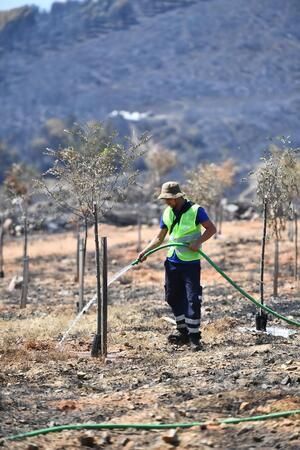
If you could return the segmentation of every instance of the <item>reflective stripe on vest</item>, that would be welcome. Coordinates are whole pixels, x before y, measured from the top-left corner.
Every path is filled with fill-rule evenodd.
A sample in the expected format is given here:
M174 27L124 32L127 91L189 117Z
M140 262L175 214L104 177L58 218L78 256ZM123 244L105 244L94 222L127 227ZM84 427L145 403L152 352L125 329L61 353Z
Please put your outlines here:
M179 224L175 225L170 236L169 235L169 240L173 242L184 243L188 244L198 239L201 235L201 225L196 225L195 223L199 205L194 204L184 213L182 215ZM183 261L191 261L200 259L201 257L199 254L188 249L188 247L170 247L167 254L168 258L172 256L174 251L179 259ZM164 212L163 217L163 221L167 227L169 232L176 217L171 207L167 207Z

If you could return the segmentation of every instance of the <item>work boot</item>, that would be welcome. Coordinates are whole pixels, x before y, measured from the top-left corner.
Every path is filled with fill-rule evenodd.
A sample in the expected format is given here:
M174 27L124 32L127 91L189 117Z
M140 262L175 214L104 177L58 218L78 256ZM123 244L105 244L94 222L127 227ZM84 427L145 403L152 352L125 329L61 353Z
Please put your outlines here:
M184 345L189 343L189 337L187 329L183 329L185 328L177 330L177 332L168 336L168 342L171 344L180 345Z
M203 346L200 340L200 333L193 333L189 334L189 339L190 347L191 351L196 352L203 350Z

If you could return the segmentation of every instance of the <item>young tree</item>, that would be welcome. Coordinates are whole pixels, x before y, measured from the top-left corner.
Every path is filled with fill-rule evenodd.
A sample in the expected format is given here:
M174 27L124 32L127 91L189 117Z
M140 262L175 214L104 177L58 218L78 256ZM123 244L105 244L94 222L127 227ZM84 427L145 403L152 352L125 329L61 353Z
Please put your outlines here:
M298 224L299 218L300 203L300 199L299 197L296 199L294 199L292 204L291 211L292 212L291 217L291 222L293 230L292 235L292 239L294 243L294 280L297 282L299 279L298 262L299 248L299 242L298 244L299 236L299 228ZM297 161L296 169L297 177L297 184L299 187L300 183L300 161Z
M99 275L99 248L97 241L95 225L99 215L100 220L111 207L111 202L117 198L124 199L128 186L134 183L137 174L134 170L134 163L143 153L141 147L147 140L147 136L142 136L135 145L130 143L126 146L117 142L117 135L113 133L108 135L102 123L89 123L82 126L76 125L74 129L68 132L71 138L72 146L56 149L47 149L47 154L53 161L53 165L43 175L43 180L37 183L54 201L59 207L72 213L84 223L87 237L87 226L90 219L94 224L97 273ZM97 292L100 293L100 279L97 275ZM54 184L50 186L47 181L49 177L55 180Z
M28 208L32 192L34 170L23 164L13 164L7 172L4 183L6 190L11 199L13 205L19 208L23 225L24 246L23 253L23 276L22 291L20 303L20 307L22 308L26 307L28 290L29 272L28 240Z
M4 236L5 232L4 228L5 220L7 217L5 210L6 212L6 203L7 199L2 188L0 188L0 278L4 278L4 258L3 254L4 240Z
M292 200L299 196L299 176L297 168L297 158L300 150L287 146L290 142L283 140L284 147L280 148L273 145L270 150L271 150L269 157L262 159L264 164L254 172L257 182L257 192L258 204L265 212L268 224L274 237L274 267L273 290L273 296L278 297L279 255L279 243L282 231L290 214ZM261 272L261 295L263 295L263 272ZM262 246L265 240L265 233L264 233Z
M218 224L219 233L220 232L222 220L222 200L226 191L233 183L234 176L236 172L236 167L233 160L229 159L218 165L213 163L200 164L195 170L188 173L187 176L187 184L184 188L187 194L198 203L207 208L210 213L213 213L215 222Z
M152 178L152 184L158 187L161 183L163 176L176 166L177 160L176 152L164 148L159 144L150 144L149 142L147 152L145 156L145 162L147 167L150 171Z

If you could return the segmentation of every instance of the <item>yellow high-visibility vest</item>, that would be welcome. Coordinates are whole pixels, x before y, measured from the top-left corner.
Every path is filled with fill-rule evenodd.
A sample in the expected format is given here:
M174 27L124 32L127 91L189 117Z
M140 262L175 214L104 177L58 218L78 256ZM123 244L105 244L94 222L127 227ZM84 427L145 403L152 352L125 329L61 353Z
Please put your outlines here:
M182 215L178 225L177 222L171 231L173 222L175 221L176 217L171 207L166 208L163 214L163 222L167 226L169 234L171 232L169 240L173 242L187 243L188 244L197 239L201 236L201 232L202 228L201 224L196 225L195 222L199 206L200 205L194 204L186 211ZM174 251L179 259L183 261L191 261L198 260L202 257L199 254L190 250L186 247L169 247L167 255L168 257L172 256Z

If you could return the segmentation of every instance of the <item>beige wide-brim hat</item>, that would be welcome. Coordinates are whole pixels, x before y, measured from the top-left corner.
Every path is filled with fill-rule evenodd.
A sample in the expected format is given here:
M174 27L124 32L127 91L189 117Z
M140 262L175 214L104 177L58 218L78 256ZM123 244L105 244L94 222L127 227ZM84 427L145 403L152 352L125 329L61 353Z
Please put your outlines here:
M159 196L158 195L158 199L174 199L182 197L184 197L184 192L182 192L178 183L173 181L171 181L163 184L161 188L161 192Z

